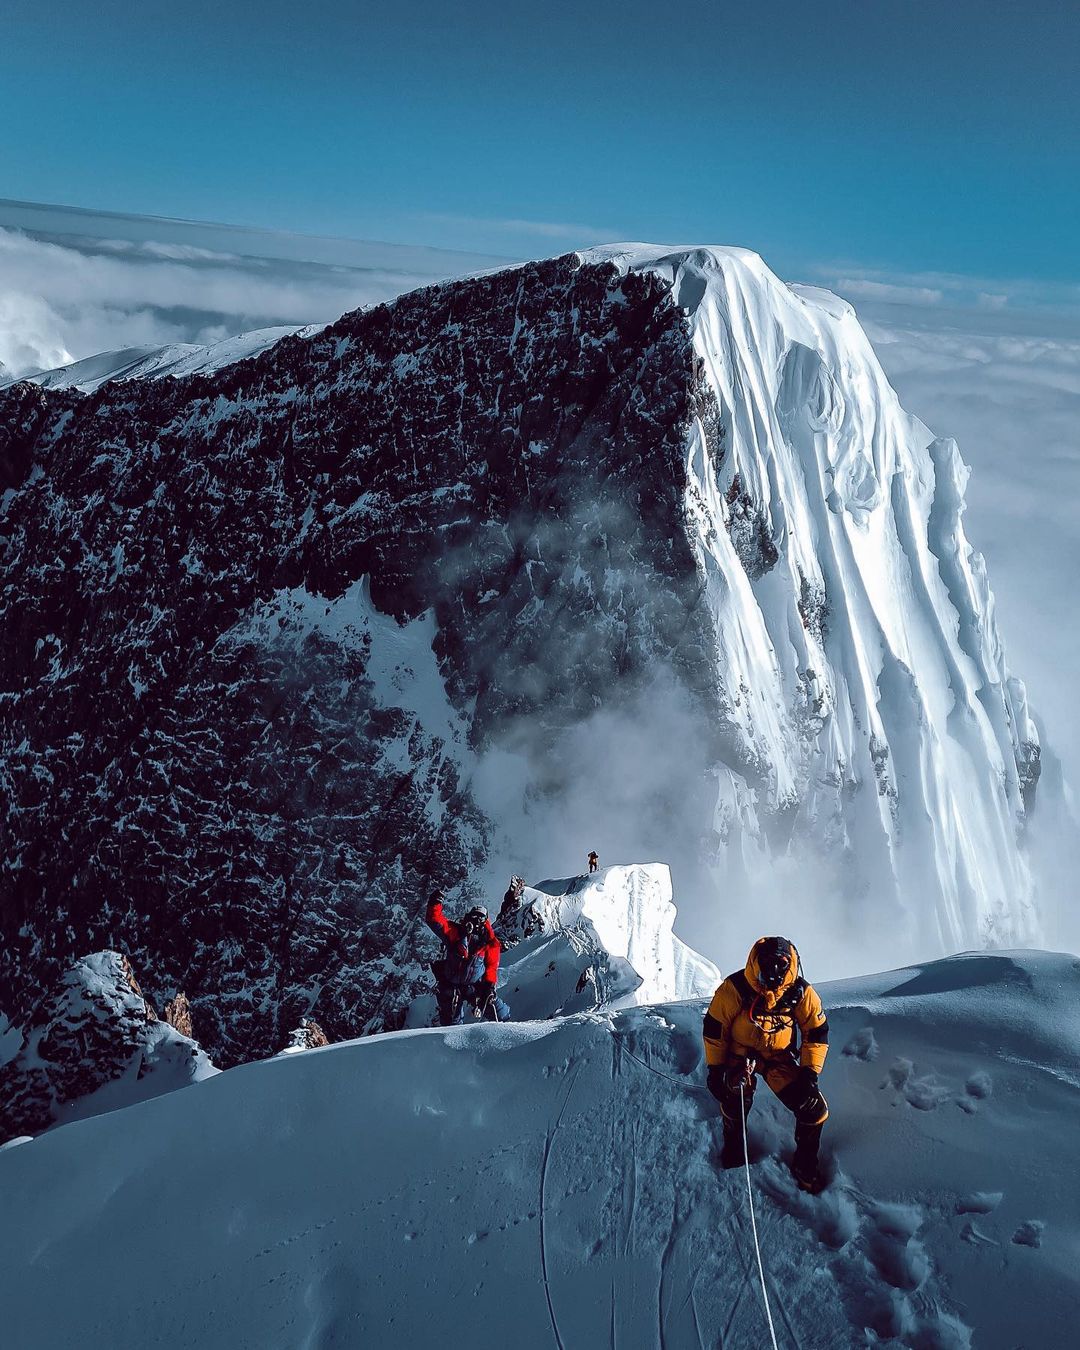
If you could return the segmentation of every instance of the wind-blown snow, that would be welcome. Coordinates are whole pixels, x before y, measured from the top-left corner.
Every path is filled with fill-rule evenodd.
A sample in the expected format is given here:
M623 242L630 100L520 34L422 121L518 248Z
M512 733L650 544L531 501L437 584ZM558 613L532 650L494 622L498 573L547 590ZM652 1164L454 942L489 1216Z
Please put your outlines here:
M526 1348L755 1346L768 1343L752 1257L743 1172L717 1172L717 1109L702 1088L700 1001L530 1023L396 1033L245 1066L161 1099L63 1127L0 1154L0 1295L11 1345L112 1350L119 1342L255 1349L338 1344L417 1348L473 1339ZM1073 1157L1078 1093L1080 962L1062 955L975 954L822 989L834 1035L822 1084L833 1108L825 1139L833 1182L816 1200L795 1191L784 1166L791 1120L763 1088L751 1117L751 1169L765 1264L781 1345L811 1350L875 1344L936 1347L1071 1345L1080 1309L1080 1192Z

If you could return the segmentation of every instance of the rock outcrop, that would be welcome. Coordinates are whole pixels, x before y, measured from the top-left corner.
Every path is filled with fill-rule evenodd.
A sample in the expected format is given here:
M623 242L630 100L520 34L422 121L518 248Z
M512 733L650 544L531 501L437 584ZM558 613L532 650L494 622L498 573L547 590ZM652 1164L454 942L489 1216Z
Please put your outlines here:
M102 951L78 960L65 974L56 989L46 993L32 1010L22 1046L13 1059L0 1068L0 1140L22 1134L37 1134L56 1123L150 1097L211 1075L215 1071L198 1044L159 1019L140 989L128 958L115 951Z
M289 1052L322 1048L330 1044L329 1039L319 1024L312 1019L303 1018L297 1027L290 1032L288 1043L284 1050Z

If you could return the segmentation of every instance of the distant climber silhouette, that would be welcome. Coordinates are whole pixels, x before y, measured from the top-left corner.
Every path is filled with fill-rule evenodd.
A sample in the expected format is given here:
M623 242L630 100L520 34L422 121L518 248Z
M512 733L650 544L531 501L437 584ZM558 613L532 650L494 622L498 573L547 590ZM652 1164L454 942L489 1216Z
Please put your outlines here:
M595 851L591 851L588 855L589 873L593 873L597 871L599 866L597 853Z

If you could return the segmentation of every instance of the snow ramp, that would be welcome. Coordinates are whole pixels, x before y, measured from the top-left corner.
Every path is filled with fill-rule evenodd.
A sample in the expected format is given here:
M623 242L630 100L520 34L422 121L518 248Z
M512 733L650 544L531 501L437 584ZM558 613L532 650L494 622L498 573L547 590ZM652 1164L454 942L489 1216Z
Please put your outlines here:
M750 1347L767 1344L741 1174L718 1171L719 1120L701 1081L700 1000L529 1023L405 1031L244 1066L177 1093L69 1126L0 1153L0 1296L8 1346L108 1350L120 1344L215 1347L445 1347L475 1340L516 1349ZM752 1114L752 1178L779 1345L805 1350L851 1346L998 1347L1071 1345L1080 1310L1080 1190L1073 1162L1078 1085L1080 963L1069 957L1028 953L967 956L828 988L833 1047L823 1082L834 1112L826 1136L832 1183L817 1199L798 1193L785 1171L791 1124L763 1089Z

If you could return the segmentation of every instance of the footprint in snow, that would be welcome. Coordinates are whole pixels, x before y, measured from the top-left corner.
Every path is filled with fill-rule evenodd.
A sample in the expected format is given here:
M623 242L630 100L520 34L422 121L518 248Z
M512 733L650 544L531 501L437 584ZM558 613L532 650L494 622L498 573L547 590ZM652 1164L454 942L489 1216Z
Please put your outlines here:
M968 1078L965 1090L970 1096L980 1100L984 1100L990 1097L993 1089L992 1080L988 1073L980 1070L974 1073Z
M956 1212L959 1214L988 1214L998 1207L1003 1197L1004 1192L976 1192L966 1198L957 1201Z
M1045 1225L1042 1221L1030 1220L1022 1223L1014 1233L1011 1240L1013 1244L1037 1249L1041 1247L1042 1235Z
M628 1022L628 1028L623 1037L624 1048L650 1068L675 1076L686 1076L696 1072L700 1067L701 1054L699 1038L682 1034L679 1029L662 1018L651 1018Z
M957 1103L960 1109L971 1116L977 1112L979 1102L984 1101L991 1096L993 1088L992 1081L989 1074L984 1071L976 1071L970 1075L965 1086L965 1095L958 1098Z
M822 1195L812 1198L795 1189L778 1162L770 1160L759 1172L759 1185L768 1196L813 1232L830 1254L827 1258L830 1270L854 1324L867 1328L877 1342L902 1338L905 1344L933 1346L941 1350L967 1350L971 1343L970 1329L943 1307L930 1255L918 1236L926 1215L917 1205L879 1201L864 1194L838 1174Z
M969 1220L962 1227L959 1235L961 1240L973 1246L996 1246L1000 1245L996 1240L980 1232L973 1221Z
M809 1196L796 1186L787 1169L777 1158L769 1158L760 1170L758 1180L762 1189L776 1204L808 1227L825 1247L835 1252L842 1251L859 1233L861 1221L857 1204L845 1186L830 1184L819 1196Z
M879 1049L872 1027L866 1027L855 1033L843 1047L841 1053L846 1057L854 1058L864 1062L872 1062L878 1057Z
M903 1057L897 1057L889 1068L886 1080L880 1085L883 1089L891 1086L914 1108L925 1111L932 1111L951 1096L950 1090L939 1083L935 1075L915 1076L913 1062Z
M913 1070L913 1062L905 1058L898 1057L893 1062L888 1071L886 1080L880 1085L884 1088L891 1085L894 1089L902 1091L912 1076Z

